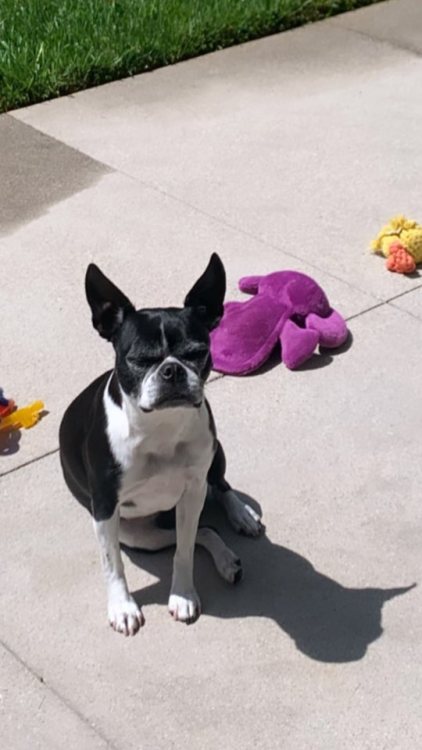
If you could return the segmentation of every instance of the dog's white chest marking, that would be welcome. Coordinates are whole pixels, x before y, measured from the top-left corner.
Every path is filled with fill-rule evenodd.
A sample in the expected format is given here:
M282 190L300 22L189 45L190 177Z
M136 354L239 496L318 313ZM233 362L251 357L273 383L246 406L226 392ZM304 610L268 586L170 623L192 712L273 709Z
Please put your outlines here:
M210 430L208 412L204 403L199 409L189 408L177 408L164 410L149 414L133 413L125 402L121 408L114 403L106 391L105 404L107 419L107 431L112 452L122 470L121 484L118 498L121 516L127 518L142 517L173 508L180 499L188 486L193 482L204 483L213 457L213 437Z

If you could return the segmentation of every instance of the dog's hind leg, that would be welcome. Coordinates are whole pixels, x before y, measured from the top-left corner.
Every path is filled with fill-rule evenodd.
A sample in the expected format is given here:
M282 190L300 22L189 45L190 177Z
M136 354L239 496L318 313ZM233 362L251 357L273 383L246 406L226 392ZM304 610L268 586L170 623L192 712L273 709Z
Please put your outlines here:
M128 547L152 552L176 545L176 530L172 528L160 528L157 524L155 519L139 519L120 519L120 531L119 538L120 542ZM233 551L229 549L215 530L207 527L200 527L197 532L196 543L208 551L212 558L217 570L224 580L230 583L236 583L242 578L242 568L240 559Z
M241 561L237 555L227 546L217 532L211 528L207 527L200 527L197 534L196 543L205 548L211 555L214 561L216 568L223 579L230 583L236 583L240 581L242 577L242 566Z
M263 528L259 514L250 506L241 500L225 479L226 463L224 452L220 443L218 443L213 462L208 474L208 481L211 494L220 504L224 510L230 523L236 532L251 536L257 536L262 532Z

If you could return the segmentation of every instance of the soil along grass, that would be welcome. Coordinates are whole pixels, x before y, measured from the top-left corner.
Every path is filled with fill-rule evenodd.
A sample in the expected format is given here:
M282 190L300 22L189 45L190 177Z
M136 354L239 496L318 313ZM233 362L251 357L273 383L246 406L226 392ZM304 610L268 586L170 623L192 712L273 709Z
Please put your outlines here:
M270 34L358 7L371 4L378 0L0 0L0 111L8 110L176 62L180 60Z

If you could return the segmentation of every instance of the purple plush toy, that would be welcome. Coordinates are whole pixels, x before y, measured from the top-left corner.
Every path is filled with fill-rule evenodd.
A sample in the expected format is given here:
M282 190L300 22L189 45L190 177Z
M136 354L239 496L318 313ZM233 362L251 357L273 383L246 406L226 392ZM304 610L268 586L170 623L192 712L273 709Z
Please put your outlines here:
M282 271L263 276L243 277L239 283L240 290L256 296L244 302L226 302L223 317L219 325L211 334L211 348L214 370L233 375L243 375L260 368L272 353L278 341L281 345L282 360L288 368L293 369L298 367L310 358L318 345L330 348L340 347L349 336L346 323L339 313L332 309L324 292L312 278L295 271Z

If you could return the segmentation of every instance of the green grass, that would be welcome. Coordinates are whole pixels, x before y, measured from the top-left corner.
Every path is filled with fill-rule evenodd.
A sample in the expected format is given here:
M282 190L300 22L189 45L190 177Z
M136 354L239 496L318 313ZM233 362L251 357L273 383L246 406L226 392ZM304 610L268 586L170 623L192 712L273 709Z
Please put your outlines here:
M15 108L172 63L176 61L280 31L360 6L371 4L377 0L0 0L0 112Z

